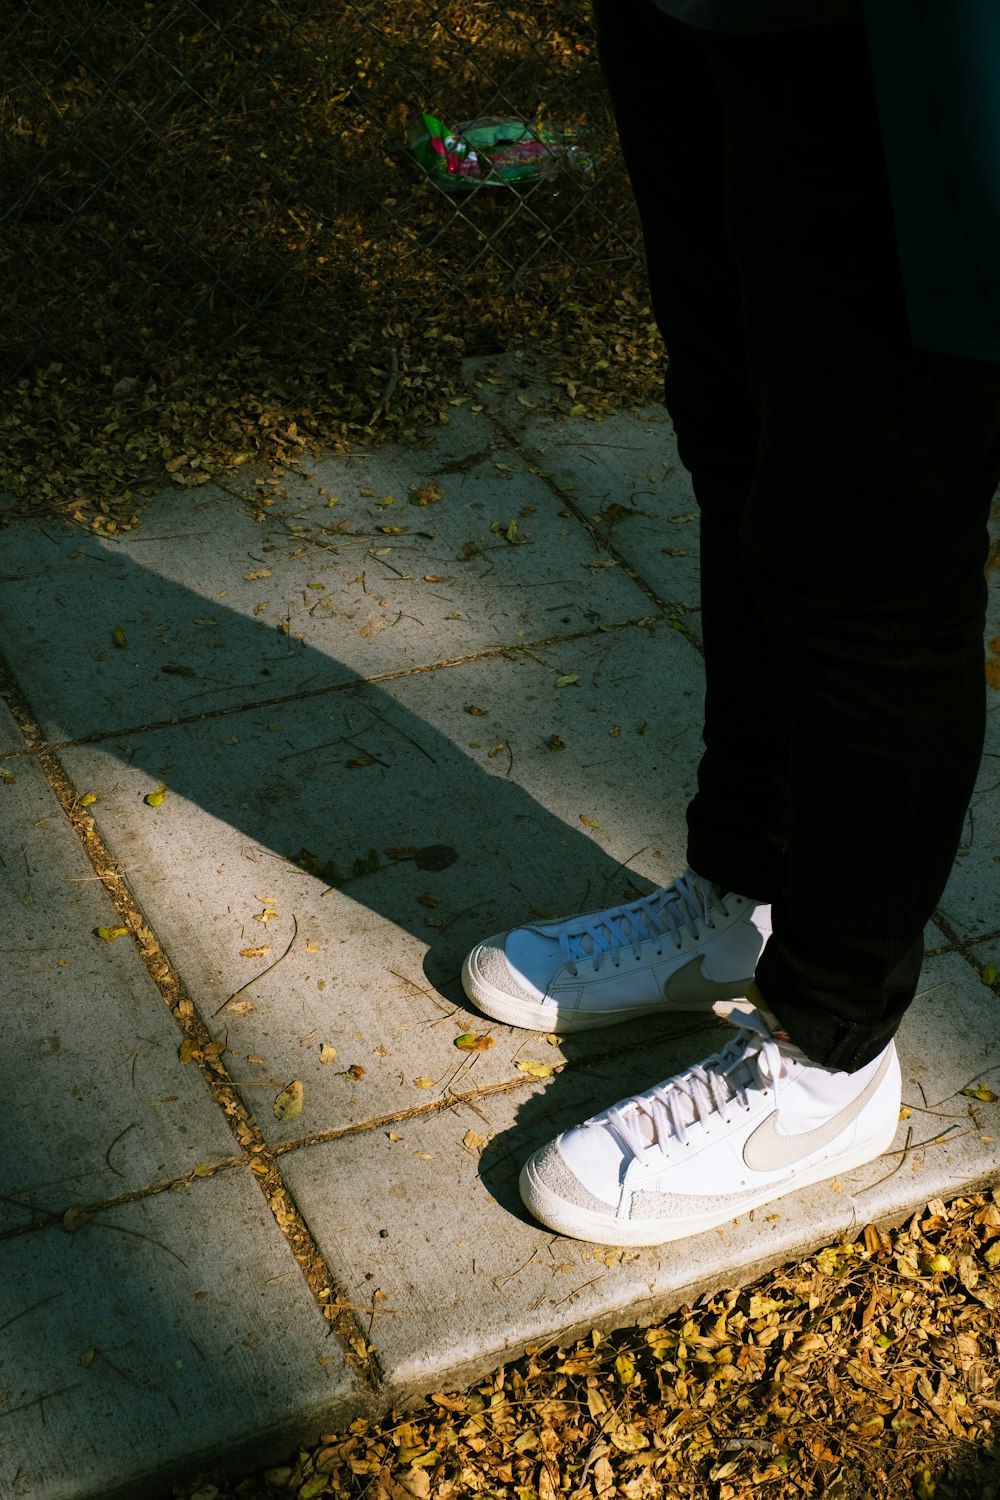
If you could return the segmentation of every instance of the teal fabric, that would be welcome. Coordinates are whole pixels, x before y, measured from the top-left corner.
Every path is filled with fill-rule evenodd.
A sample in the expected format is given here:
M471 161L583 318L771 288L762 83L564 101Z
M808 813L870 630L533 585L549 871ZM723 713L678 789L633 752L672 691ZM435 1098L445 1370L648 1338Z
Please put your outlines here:
M1000 3L996 0L864 0L864 18L874 74L912 341L918 346L968 358L1000 361Z

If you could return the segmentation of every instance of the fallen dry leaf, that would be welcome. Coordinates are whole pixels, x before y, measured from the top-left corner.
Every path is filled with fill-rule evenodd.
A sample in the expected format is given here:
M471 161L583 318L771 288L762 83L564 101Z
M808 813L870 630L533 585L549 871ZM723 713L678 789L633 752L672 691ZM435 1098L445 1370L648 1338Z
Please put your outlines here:
M455 1038L454 1045L461 1050L472 1052L481 1052L487 1050L493 1046L495 1040L493 1036L488 1034L479 1034L465 1033Z
M116 926L112 927L99 927L97 930L97 935L106 942L110 943L123 936L127 935L129 928L122 926Z
M532 1077L540 1079L552 1076L554 1072L554 1066L537 1061L531 1060L517 1060L516 1067L522 1072Z
M280 1121L292 1120L301 1114L304 1102L304 1087L302 1081L297 1079L288 1084L274 1099L273 1108L274 1117Z

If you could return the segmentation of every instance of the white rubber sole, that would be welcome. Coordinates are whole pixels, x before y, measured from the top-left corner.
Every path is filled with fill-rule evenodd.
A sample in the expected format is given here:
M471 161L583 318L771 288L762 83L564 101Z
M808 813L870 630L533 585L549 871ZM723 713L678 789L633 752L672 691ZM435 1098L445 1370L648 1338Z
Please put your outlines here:
M762 1186L759 1194L751 1199L742 1199L737 1210L716 1207L702 1214L691 1214L665 1222L661 1220L617 1219L610 1211L605 1215L578 1207L553 1194L533 1171L534 1158L530 1158L520 1173L519 1188L523 1202L535 1218L559 1234L593 1243L627 1247L652 1246L673 1242L717 1227L802 1188L852 1170L880 1157L889 1149L896 1135L899 1112L878 1137L872 1138L781 1181Z

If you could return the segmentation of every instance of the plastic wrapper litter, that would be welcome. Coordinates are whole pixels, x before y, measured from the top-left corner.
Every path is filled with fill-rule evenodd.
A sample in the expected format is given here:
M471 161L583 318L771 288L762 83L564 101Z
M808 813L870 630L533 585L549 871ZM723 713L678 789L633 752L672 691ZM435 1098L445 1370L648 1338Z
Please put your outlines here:
M485 116L450 128L433 115L424 112L410 133L410 146L414 156L434 183L445 190L461 192L486 187L499 187L531 183L567 172L593 171L598 158L573 142L572 132L558 132L538 124L533 125L514 119Z

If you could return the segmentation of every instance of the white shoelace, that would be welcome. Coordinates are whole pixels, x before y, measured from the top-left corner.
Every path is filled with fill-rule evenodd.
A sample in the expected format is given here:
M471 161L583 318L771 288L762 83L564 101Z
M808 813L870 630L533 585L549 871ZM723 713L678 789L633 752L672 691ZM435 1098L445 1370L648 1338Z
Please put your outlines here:
M566 928L560 934L559 940L564 962L570 973L575 974L577 963L590 958L595 971L599 970L605 958L631 946L637 958L644 942L669 936L677 948L681 947L681 932L690 928L697 939L702 927L712 929L712 908L729 915L713 885L690 872L676 879L670 887L660 889L633 903L601 912L595 919L576 928Z
M713 1113L724 1115L731 1105L746 1108L748 1090L755 1085L769 1086L781 1076L783 1058L778 1044L760 1019L747 1013L737 1035L719 1053L674 1078L608 1110L603 1118L639 1160L655 1151L662 1154L670 1143L686 1144L688 1127L708 1120Z

